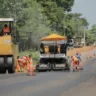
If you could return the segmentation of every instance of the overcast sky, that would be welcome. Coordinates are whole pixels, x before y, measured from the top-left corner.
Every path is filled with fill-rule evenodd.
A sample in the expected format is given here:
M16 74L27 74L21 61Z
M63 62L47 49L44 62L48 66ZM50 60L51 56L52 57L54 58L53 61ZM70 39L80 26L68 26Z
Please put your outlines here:
M89 28L94 24L96 24L96 0L75 0L75 3L72 9L72 13L78 12L76 13L82 13L83 14L83 18L84 16L88 21L90 25Z

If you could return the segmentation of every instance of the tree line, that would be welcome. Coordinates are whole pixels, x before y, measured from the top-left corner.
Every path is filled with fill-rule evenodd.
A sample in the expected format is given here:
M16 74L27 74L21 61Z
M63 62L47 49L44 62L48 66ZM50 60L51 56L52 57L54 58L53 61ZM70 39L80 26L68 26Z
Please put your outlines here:
M82 38L84 34L84 29L88 27L88 22L85 17L84 19L82 16L82 14L78 13L71 13L72 8L74 4L74 0L6 0L6 3L5 0L0 0L0 7L1 5L0 12L0 17L2 18L7 17L12 17L15 19L14 28L14 35L16 38L15 40L16 42L19 41L19 47L20 51L23 51L35 48L36 49L40 48L39 47L40 42L40 38L41 38L49 34L54 32L60 34L60 35L64 35L68 37L69 38L77 37L79 36ZM87 44L92 44L95 40L95 36L94 36L96 29L96 25L93 25L91 29L90 30L86 30L86 38Z

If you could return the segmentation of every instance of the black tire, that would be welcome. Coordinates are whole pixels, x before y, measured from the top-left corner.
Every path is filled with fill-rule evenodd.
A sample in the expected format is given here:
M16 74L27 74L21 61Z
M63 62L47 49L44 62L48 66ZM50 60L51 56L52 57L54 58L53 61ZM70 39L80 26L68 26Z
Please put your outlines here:
M65 65L65 70L70 71L70 67L67 61Z
M0 71L1 74L5 74L6 73L6 69L5 68L1 68Z
M8 73L14 73L14 71L15 73L14 68L8 68Z
M48 72L51 72L50 68L49 70L48 68Z
M12 56L8 57L7 56L7 61L6 61L8 65L8 67L11 67L12 68L14 64L14 60Z
M6 73L6 69L4 67L4 57L0 57L0 73L4 73L2 74Z
M0 57L0 68L4 68L4 57Z
M8 73L14 73L15 71L14 70L14 66L13 68L14 64L14 60L12 56L8 57L7 58L8 69Z

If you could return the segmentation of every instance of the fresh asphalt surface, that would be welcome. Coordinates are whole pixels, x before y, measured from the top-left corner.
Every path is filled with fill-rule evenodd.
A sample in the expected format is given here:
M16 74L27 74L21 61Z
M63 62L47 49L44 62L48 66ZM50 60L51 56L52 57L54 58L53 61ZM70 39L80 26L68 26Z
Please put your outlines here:
M64 93L69 90L72 89L80 84L85 82L89 80L90 78L95 77L96 77L96 58L91 58L86 62L85 62L84 66L84 70L83 70L79 72L62 72L64 71L60 72L61 71L57 72L45 72L37 73L37 75L35 76L26 76L26 74L0 74L0 96L64 96Z

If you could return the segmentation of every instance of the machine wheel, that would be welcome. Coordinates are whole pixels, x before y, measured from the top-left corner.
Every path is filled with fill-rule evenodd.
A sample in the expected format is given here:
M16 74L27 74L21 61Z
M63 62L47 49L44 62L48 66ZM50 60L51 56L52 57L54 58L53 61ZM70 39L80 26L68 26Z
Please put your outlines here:
M5 68L1 68L0 70L0 74L1 73L5 74L6 73L6 69Z
M8 68L8 73L14 73L14 69L12 68Z
M66 60L65 69L65 70L70 71L70 67L68 62Z
M54 65L50 64L50 71L53 71L53 66Z
M40 64L36 65L36 70L35 68L36 72L40 72L39 69L39 65Z
M6 73L6 69L4 67L4 57L0 57L0 73Z
M12 67L14 62L13 57L7 57L7 61L8 67Z
M8 70L8 73L14 73L14 67L13 69L14 61L13 57L7 57Z
M0 57L0 68L4 67L4 57Z

